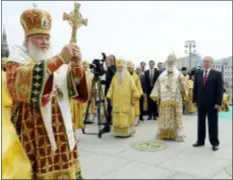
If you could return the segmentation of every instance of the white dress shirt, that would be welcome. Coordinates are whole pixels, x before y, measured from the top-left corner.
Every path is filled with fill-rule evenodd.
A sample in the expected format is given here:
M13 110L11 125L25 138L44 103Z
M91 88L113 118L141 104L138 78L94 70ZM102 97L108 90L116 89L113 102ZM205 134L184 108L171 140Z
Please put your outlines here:
M203 69L203 78L205 75L205 71L207 70L207 78L209 74L209 73L211 69L212 68L208 68L208 69Z
M154 69L150 69L149 71L150 79L151 86L153 86L153 81L154 73Z
M150 69L150 80L153 81L154 73L154 69Z

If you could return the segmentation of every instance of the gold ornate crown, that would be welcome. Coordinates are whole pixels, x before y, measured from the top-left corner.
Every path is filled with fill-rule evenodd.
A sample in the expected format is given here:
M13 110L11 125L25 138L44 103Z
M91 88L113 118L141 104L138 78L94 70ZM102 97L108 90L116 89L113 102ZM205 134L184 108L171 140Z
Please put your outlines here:
M21 26L22 24L25 33L25 37L36 34L45 34L50 35L51 26L52 20L51 16L48 12L37 8L32 8L34 9L28 9L23 12L20 18Z
M176 55L174 53L170 53L172 54L169 54L166 61L176 61Z
M119 67L125 67L126 65L126 64L125 60L121 59L117 59L116 62L116 66Z
M127 67L132 68L133 68L134 70L135 66L132 61L127 61Z

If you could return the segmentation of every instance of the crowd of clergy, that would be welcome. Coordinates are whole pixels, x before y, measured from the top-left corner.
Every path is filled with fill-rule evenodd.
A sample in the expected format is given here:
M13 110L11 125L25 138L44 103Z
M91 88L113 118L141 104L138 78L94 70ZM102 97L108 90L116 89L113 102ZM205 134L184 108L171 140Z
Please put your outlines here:
M104 90L105 98L106 111L107 116L105 117L104 109L101 110L103 118L106 118L107 122L104 128L104 132L111 132L117 137L129 137L136 133L136 128L140 122L147 120L158 120L157 137L159 139L164 139L184 141L182 114L194 114L198 111L196 105L193 101L193 93L195 73L201 69L195 68L188 70L185 66L180 69L176 69L176 58L175 54L170 54L164 62L157 62L157 68L154 60L149 60L147 63L143 61L137 67L133 61L127 61L123 59L116 59L114 55L109 55L104 63L105 73L101 78L103 83L102 88ZM72 103L74 119L75 129L82 129L84 126L84 119L87 112L87 103L85 104L75 102ZM93 76L94 78L93 69L89 68L91 62L83 61L83 64L88 82L89 91L91 91ZM92 96L91 105L88 113L89 114L87 124L97 122L94 99ZM224 91L224 101L223 105L226 111L228 108L227 102L228 96Z

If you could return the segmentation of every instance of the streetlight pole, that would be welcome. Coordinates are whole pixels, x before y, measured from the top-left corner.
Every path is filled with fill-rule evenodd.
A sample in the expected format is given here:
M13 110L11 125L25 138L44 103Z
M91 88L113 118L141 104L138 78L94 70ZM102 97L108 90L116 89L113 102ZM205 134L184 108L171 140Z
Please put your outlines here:
M195 48L196 48L195 40L186 40L185 43L185 53L188 54L189 57L188 61L189 59L188 65L189 67L187 68L191 69L191 62L192 54L195 54L196 52Z

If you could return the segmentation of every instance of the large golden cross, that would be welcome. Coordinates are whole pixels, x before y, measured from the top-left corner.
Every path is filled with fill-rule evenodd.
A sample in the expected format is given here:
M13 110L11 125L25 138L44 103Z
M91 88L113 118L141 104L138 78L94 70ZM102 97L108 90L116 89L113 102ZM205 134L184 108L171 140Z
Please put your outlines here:
M67 20L70 25L72 28L71 40L69 41L72 43L76 43L77 41L76 37L77 29L81 27L83 25L87 26L87 19L83 19L81 13L80 14L79 9L81 5L79 3L75 2L74 3L74 11L70 12L69 14L65 13L63 15L63 20Z

